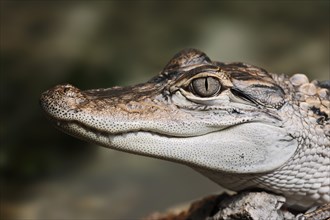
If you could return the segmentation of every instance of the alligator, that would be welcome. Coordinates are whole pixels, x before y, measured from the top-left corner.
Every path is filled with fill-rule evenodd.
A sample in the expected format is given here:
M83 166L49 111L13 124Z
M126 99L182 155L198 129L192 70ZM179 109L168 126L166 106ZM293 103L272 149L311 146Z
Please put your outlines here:
M330 81L310 81L306 75L298 73L290 77L284 74L275 74L253 65L239 62L228 63L213 61L204 53L195 49L185 49L175 55L158 75L145 83L126 87L115 87L82 91L70 84L58 85L42 94L40 101L43 110L56 127L68 134L87 141L116 150L172 161L188 166L222 186L233 191L252 189L259 189L283 196L287 199L286 205L301 210L330 203Z

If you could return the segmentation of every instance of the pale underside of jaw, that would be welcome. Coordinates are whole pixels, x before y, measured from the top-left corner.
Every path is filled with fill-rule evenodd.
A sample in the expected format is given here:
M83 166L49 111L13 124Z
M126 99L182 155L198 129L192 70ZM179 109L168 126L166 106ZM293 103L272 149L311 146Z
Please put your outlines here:
M87 127L74 122L62 122L57 125L60 129L69 134L84 140L116 150L172 161L187 165L193 167L198 167L209 170L230 173L261 173L273 170L281 166L293 155L297 148L297 142L285 133L284 129L261 123L247 123L200 135L187 137L179 136L171 136L151 131L144 131L142 130L113 134L105 132L97 132Z

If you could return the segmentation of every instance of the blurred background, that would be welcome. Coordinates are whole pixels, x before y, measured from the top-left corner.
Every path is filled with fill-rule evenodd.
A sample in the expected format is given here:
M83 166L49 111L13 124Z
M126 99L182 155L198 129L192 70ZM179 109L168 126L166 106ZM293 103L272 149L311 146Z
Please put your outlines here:
M1 68L0 90L1 112L0 136L1 144L0 154L1 190L1 219L41 219L137 219L156 211L163 211L172 206L196 199L223 190L218 186L187 167L157 160L114 151L80 141L56 130L45 118L38 104L38 100L42 92L57 84L70 83L82 89L88 89L133 84L143 82L157 74L175 53L184 48L190 47L197 48L207 53L212 59L227 62L242 61L263 67L272 72L292 74L299 72L306 73L309 77L321 80L329 79L329 1L161 1L16 1L1 1L1 52L0 56Z

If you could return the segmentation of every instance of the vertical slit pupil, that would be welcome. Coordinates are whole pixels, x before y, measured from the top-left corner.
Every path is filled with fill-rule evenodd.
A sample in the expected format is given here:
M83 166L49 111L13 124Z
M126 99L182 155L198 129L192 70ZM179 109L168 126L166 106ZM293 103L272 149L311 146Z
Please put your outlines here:
M204 78L205 82L205 86L207 92L208 90L208 79L206 78Z
M219 80L214 77L200 77L202 78L197 78L192 81L189 87L193 93L201 97L210 97L215 95L218 94L221 88L221 84L220 84Z

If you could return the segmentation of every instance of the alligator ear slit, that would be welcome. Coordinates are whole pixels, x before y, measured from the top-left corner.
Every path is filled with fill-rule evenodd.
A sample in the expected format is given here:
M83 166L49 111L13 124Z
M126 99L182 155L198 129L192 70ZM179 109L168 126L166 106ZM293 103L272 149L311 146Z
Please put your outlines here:
M235 96L239 96L241 99L254 103L254 104L258 104L253 98L241 91L239 89L231 88L230 90Z

